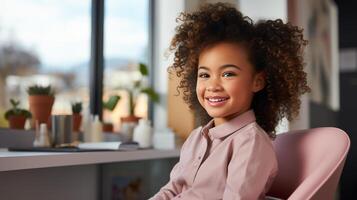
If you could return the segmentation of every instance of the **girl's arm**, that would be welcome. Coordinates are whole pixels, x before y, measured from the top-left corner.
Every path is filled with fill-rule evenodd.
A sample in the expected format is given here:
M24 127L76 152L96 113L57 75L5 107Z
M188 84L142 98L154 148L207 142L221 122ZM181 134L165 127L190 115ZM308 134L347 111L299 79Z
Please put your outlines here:
M181 170L181 165L180 160L174 167L171 172L170 175L170 181L164 186L163 186L157 194L151 198L149 199L152 200L169 200L173 198L182 192L182 184L179 183L176 178L179 173Z
M185 183L181 180L180 182L180 177L183 172L184 164L183 160L184 160L183 156L185 155L184 151L185 153L186 146L189 146L192 139L192 135L198 133L200 129L199 127L191 132L189 136L181 147L180 158L179 162L174 166L170 174L170 179L168 183L160 189L160 190L156 195L149 199L152 200L168 200L173 198L182 192L183 188L183 183Z
M263 199L265 198L265 194L270 187L277 172L277 162L275 153L270 142L265 139L262 134L267 134L260 132L249 133L248 137L244 138L239 144L235 145L231 160L228 166L228 172L226 183L226 187L223 196L224 200L236 199L243 200L252 200Z

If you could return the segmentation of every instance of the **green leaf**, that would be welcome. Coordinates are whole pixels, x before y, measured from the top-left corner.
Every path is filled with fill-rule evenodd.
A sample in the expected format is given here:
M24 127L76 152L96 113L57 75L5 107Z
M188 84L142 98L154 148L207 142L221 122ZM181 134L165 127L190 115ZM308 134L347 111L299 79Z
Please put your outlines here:
M6 113L4 115L5 119L9 120L10 116L24 116L26 118L31 118L32 116L30 112L28 110L24 109L17 109L19 110L15 112L15 110L10 110L6 111Z
M32 116L30 112L28 110L19 108L17 107L20 103L20 101L19 100L11 99L10 100L11 105L12 103L12 108L6 111L4 115L5 119L7 119L8 120L10 116L21 116L21 115L26 117L27 118L31 118Z
M19 106L20 101L16 101L15 99L10 99L10 102L13 107L13 108L17 108L18 104Z
M30 96L33 95L43 95L54 96L54 91L51 87L51 85L44 87L46 86L37 85L33 85L28 87L27 91Z
M152 101L157 102L159 102L159 96L152 88L148 87L147 88L143 88L141 91L142 93L146 93Z
M75 102L71 104L72 109L72 113L80 113L82 110L82 102Z
M121 97L117 95L112 95L114 96L111 96L107 102L103 102L103 107L111 111L113 111Z
M148 70L147 66L143 63L139 63L139 69L141 73L143 76L147 76L148 74Z

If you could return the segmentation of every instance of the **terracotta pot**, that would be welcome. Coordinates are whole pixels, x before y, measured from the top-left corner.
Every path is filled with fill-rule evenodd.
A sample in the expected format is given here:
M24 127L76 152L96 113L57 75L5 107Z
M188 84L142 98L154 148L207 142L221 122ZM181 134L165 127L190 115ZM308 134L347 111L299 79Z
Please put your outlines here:
M39 95L30 95L29 98L30 111L32 114L32 127L34 127L36 121L38 121L40 123L46 123L48 127L50 126L49 121L51 121L50 118L51 113L53 104L54 104L54 98L53 96Z
M113 124L111 123L103 123L102 128L103 132L113 132L114 131Z
M128 115L130 116L122 117L121 116L121 120L122 124L124 122L133 122L138 123L138 122L141 118L142 117L138 117L134 115Z
M80 130L82 119L82 115L78 113L74 113L73 116L73 131L76 132L80 132Z
M12 129L24 129L26 120L26 117L21 115L13 115L9 117L9 127Z

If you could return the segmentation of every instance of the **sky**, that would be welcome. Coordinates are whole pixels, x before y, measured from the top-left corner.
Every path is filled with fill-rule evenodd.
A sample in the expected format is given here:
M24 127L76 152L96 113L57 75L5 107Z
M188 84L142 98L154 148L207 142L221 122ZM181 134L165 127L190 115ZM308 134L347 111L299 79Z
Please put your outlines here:
M14 41L29 50L35 53L40 57L43 67L48 68L69 68L79 63L88 62L90 53L90 22L91 0L0 0L0 44L5 41ZM148 41L147 19L148 15L148 4L147 0L107 0L105 6L105 22L104 49L105 57L111 58L118 57L133 59L138 59L142 55Z

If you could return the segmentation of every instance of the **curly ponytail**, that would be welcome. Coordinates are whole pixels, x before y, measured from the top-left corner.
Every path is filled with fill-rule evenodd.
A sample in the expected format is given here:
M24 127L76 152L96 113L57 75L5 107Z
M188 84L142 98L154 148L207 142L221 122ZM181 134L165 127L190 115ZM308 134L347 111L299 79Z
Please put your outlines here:
M252 107L256 114L258 124L272 136L275 136L275 128L279 121L284 117L291 120L298 115L301 103L299 97L303 94L310 91L310 88L307 86L306 73L304 72L303 51L307 43L303 38L302 30L288 23L284 24L281 19L273 20L261 21L255 24L254 39L251 43L251 61L258 71L264 70L266 74L266 85L265 89L255 94L253 100Z

